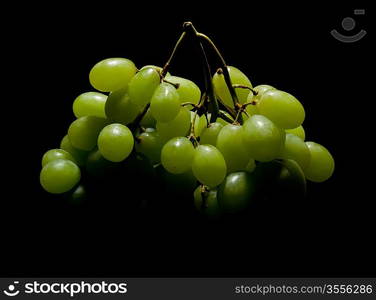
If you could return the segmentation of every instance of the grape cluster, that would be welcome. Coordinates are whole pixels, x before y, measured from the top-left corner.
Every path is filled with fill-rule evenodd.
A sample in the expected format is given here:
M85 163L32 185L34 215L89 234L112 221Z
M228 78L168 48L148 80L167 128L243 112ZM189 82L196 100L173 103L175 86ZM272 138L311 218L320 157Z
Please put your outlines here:
M104 172L115 165L132 165L135 156L140 155L146 158L148 166L155 170L162 169L174 177L191 182L191 198L197 210L208 216L215 217L227 212L234 213L246 209L258 194L270 195L286 192L303 196L306 189L306 179L316 182L326 181L334 172L334 159L326 148L316 142L305 142L305 132L302 126L305 116L305 111L301 103L292 95L268 85L260 85L253 87L248 77L236 67L226 66L232 86L227 85L224 69L218 69L210 80L218 106L212 106L206 92L202 93L197 85L190 80L172 75L162 68L150 65L137 69L133 61L122 58L110 58L101 61L92 68L89 75L90 84L99 92L87 92L80 95L73 101L73 113L77 119L72 122L58 149L49 150L43 156L40 183L47 192L55 194L70 193L82 195L86 187L79 184L83 173L93 174Z

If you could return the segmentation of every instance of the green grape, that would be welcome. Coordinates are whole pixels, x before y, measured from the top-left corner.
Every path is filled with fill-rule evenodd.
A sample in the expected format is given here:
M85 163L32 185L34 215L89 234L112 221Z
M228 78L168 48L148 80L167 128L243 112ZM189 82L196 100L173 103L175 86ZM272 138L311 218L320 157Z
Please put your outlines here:
M40 182L42 186L46 191L50 193L57 194L64 193L72 189L79 181L81 176L79 167L76 164L69 160L62 159L58 159L50 162L43 167L40 176Z
M187 172L191 168L192 164L193 157L195 152L195 150L192 144L188 138L184 137L177 137L172 139L165 144L162 149L161 156L161 162L164 168L169 172L175 174L179 174Z
M84 186L81 184L78 186L77 186L69 196L68 201L73 205L79 205L83 203L86 200L87 196L86 190Z
M96 64L91 70L89 75L89 79L92 86L96 89L103 92L108 92L115 91L122 88L126 87L132 78L136 74L137 69L133 62L127 59L123 58L109 58L101 61Z
M158 72L153 68L144 68L137 73L132 79L129 84L129 94L131 102L136 105L140 107L144 107L148 103L149 103L152 97L154 92L160 83L160 76Z
M145 155L150 161L153 164L160 162L161 156L161 152L163 145L162 141L158 132L156 131L146 130L146 131L142 133L138 136L136 141L135 146L136 151L141 153Z
M194 204L197 210L202 214L209 217L210 218L216 218L220 216L221 214L221 210L218 204L217 197L217 191L216 189L212 189L207 191L202 192L202 186L200 186L195 189L194 194Z
M98 148L97 148L92 151L89 154L87 158L86 165L86 170L89 175L93 177L105 177L111 175L115 171L118 166L118 164L114 162L112 162L104 158Z
M300 200L305 197L306 193L306 182L305 178L304 173L297 162L293 160L289 159L285 159L280 162L282 166L279 173L277 177L276 188L274 191L274 193L279 200L282 195L287 195L288 199L293 200L295 199Z
M277 125L278 127L286 129L296 128L302 124L305 118L305 113L304 109L302 105L295 97L288 93L282 91L276 90L267 90L262 96L260 100L257 104L258 109L260 113L265 116Z
M256 115L260 114L258 109L257 105L250 104L252 105L247 105L246 108L246 112L250 115L248 116Z
M163 69L163 68L158 66L152 65L147 65L143 66L140 70L141 71L148 68L152 68L154 69L159 73L161 73Z
M334 171L335 167L335 163L333 158L329 151L323 146L317 143L313 142L305 142L308 147L311 155L311 159L309 165L304 171L306 178L311 181L316 182L322 182L330 178Z
M170 76L166 76L166 80L175 84L179 84L177 91L179 95L179 99L181 103L189 102L193 103L197 105L199 103L201 96L201 92L198 86L192 81L181 77L174 76L168 75Z
M286 133L290 133L295 135L299 137L304 141L306 136L305 135L305 131L302 125L299 125L301 126L291 129L285 129Z
M169 172L161 165L158 165L155 169L162 182L166 187L169 193L174 194L178 194L186 196L187 194L191 194L195 189L197 185L197 181L190 169L186 172L179 174L173 174Z
M256 96L255 94L254 100L258 100L266 91L272 90L276 90L277 89L270 85L266 85L264 84L262 85L258 85L253 88L253 89L257 94Z
M201 135L202 131L207 127L207 121L205 115L199 116L197 115L195 119L195 114L196 113L191 111L191 122L193 123L194 118L195 120L194 125L194 133L196 137L202 136ZM210 118L210 116L207 117Z
M259 85L253 88L253 90L258 94L254 95L251 91L248 95L247 99L247 103L249 103L253 102L255 104L249 105L246 107L246 111L250 116L253 115L260 114L258 107L256 104L259 102L262 96L266 91L271 90L276 90L275 88L269 85Z
M151 114L150 109L151 108L149 108L143 117L140 123L141 126L145 128L155 128L156 126L156 121Z
M178 114L180 110L180 106L179 95L176 90L171 84L165 83L161 83L156 89L151 99L150 111L152 115L157 121L162 122L168 122L173 120Z
M255 179L258 192L264 196L268 196L268 199L274 201L273 206L280 205L286 206L284 205L289 204L282 200L288 200L290 203L294 200L300 200L305 197L306 189L306 181L303 172L297 163L293 160L287 159L275 160L258 164L255 170L252 174ZM267 204L269 203L265 202L263 203Z
M192 164L192 170L194 175L201 183L206 185L210 187L214 187L218 185L222 182L226 175L227 169L225 160L223 156L219 150L215 147L211 145L199 145L195 150L195 152Z
M157 131L158 131L161 138L164 142L166 142L172 138L175 137L184 136L188 135L191 125L191 117L190 113L186 107L181 107L180 111L178 114L172 121L168 122L157 122L156 127Z
M61 140L60 147L61 149L66 151L71 154L74 158L78 166L83 166L85 165L88 154L88 152L86 151L81 150L74 147L73 146L70 141L68 135L67 135Z
M74 101L73 105L73 109L74 115L78 118L85 116L93 116L102 118L106 118L105 110L105 106L107 98L107 96L103 94L95 92L87 92L78 96Z
M230 93L227 87L223 74L216 73L213 77L213 84L216 95L228 106L233 107L233 101ZM252 88L252 85L250 81L247 76L238 69L228 65L228 69L232 83L233 85L238 84ZM239 102L242 104L246 102L248 94L250 93L250 90L241 88L237 88L235 89Z
M129 156L132 151L134 144L134 139L131 131L124 125L117 123L105 126L98 136L98 148L104 158L110 161L114 162L118 162L122 161Z
M163 69L163 68L158 66L152 65L147 65L143 66L140 70L140 71L147 68L152 68L156 70L160 75L161 73ZM170 72L167 72L165 77L167 78L167 77L171 76Z
M137 116L140 112L140 108L136 105L131 102L127 89L128 88L124 88L110 93L106 102L105 109L106 115L108 119L112 122L119 123L126 125L134 121Z
M243 143L243 129L241 126L229 124L223 127L219 133L217 139L216 147L222 154L226 162L227 170L228 173L245 170L246 167L251 157L250 156Z
M201 133L200 138L200 143L203 144L209 144L215 146L216 146L217 140L218 135L221 130L223 127L223 125L222 124L218 122L214 122L214 123L209 124L209 127L204 128Z
M73 147L77 148L81 150L89 151L93 149L96 145L98 136L100 132L107 123L106 119L90 116L86 116L75 120L70 126L68 130L68 134L70 142L72 143Z
M243 127L243 141L246 148L252 158L259 161L269 161L278 157L282 148L284 144L285 139L285 135L284 131L279 128L271 121L265 117L261 115L254 115L244 122Z
M310 152L308 147L301 138L293 134L287 133L286 136L284 147L282 149L281 154L281 158L290 159L291 159L297 162L304 171L308 166L310 162L311 157Z
M60 149L51 149L44 154L42 158L42 167L46 165L48 163L54 160L59 159L63 159L70 160L75 163L77 163L76 162L73 156L68 152L64 150Z
M247 172L236 172L228 175L219 187L218 190L218 202L220 207L224 212L233 213L238 212L243 210L249 206L253 197L255 193L256 186L254 178Z

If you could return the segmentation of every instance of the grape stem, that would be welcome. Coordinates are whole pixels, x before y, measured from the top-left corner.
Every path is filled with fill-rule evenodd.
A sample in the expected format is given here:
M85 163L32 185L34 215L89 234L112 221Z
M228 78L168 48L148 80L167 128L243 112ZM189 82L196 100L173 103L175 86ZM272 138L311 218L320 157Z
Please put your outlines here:
M188 137L196 148L198 144L199 144L195 135L195 124L198 112L197 109L194 114L194 116L192 120L191 125L190 135Z
M236 115L237 115L236 111L232 108L228 106L219 98L218 97L218 101L223 109L231 115L231 117L235 119Z
M218 116L219 106L216 98L214 94L214 90L213 85L211 79L211 71L207 56L204 48L198 37L200 33L197 31L191 22L185 22L183 25L184 31L191 34L196 42L196 45L199 50L201 54L201 58L203 67L203 71L205 84L205 91L203 101L202 105L208 104L211 115L210 121L215 122Z
M233 84L233 86L236 90L236 88L246 89L250 90L253 94L253 95L257 95L257 90L256 92L253 88L243 85L237 84Z
M219 113L219 117L223 119L224 120L229 123L233 123L235 121L233 120L227 116L224 112L225 111L220 110Z
M205 82L205 91L196 109L202 111L208 112L208 110L211 114L210 122L215 122L219 115L220 103L222 108L226 110L234 119L238 119L239 123L243 124L242 115L237 112L242 111L242 107L235 92L235 88L244 88L240 85L233 86L230 77L227 65L222 55L212 40L207 36L197 31L191 22L185 22L183 25L183 32L176 43L170 56L163 68L160 74L163 80L175 86L174 84L164 79L167 73L172 61L176 55L178 49L182 43L185 37L189 34L193 37L201 54L202 63ZM215 95L213 85L211 78L211 71L207 56L202 41L205 41L214 51L219 59L220 63L220 67L217 71L218 74L223 74L228 89L232 98L234 105L234 110L226 105L219 99Z
M227 86L233 101L235 109L238 111L239 101L236 93L231 81L230 75L229 74L227 65L222 55L212 40L207 36L201 33L198 33L198 37L206 42L214 51L219 59L221 66L217 71L218 75L223 74ZM242 117L240 114L239 119L240 123L242 123Z
M136 128L140 127L140 123L143 118L147 112L150 106L150 103L148 103L141 112L140 112L132 123L128 125L128 127L137 129Z
M209 190L205 185L201 185L200 187L200 191L202 199L203 200L201 204L201 209L206 209L208 206L207 200L208 196L208 192Z
M171 63L173 59L176 54L177 50L184 39L186 35L186 34L185 30L181 35L176 44L168 60L164 66L161 72L161 76L164 78L165 77L167 73Z
M173 83L163 78L162 81L167 83L171 85L176 89L178 89L180 85L179 83Z

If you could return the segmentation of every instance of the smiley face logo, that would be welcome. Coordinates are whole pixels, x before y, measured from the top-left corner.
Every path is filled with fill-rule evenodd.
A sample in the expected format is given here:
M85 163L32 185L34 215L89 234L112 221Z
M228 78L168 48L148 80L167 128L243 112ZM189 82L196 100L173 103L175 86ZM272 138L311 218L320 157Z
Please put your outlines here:
M363 38L366 34L367 32L363 29L359 31L359 32L355 34L350 36L341 34L335 29L331 31L331 35L338 40L345 43L351 43L356 42ZM354 29L356 25L356 23L354 19L350 17L347 17L342 20L342 28L346 31L350 31ZM354 10L354 15L364 15L366 10L362 9L356 9L358 10Z
M8 286L8 290L5 290L3 291L5 295L12 297L16 296L20 293L19 290L16 290L16 286L19 282L18 281L14 281L14 283Z

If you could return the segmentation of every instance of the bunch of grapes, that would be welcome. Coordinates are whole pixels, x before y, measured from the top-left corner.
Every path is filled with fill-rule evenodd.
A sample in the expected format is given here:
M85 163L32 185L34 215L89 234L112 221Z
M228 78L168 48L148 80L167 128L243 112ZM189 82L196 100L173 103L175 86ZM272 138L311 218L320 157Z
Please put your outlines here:
M192 203L203 214L213 217L226 213L233 213L245 210L256 196L283 193L297 194L299 198L305 195L306 179L315 182L326 181L334 172L334 160L328 150L318 143L305 141L305 132L302 126L306 114L302 105L293 95L269 85L253 86L247 76L237 68L223 64L209 79L204 92L191 80L171 75L167 70L169 63L163 68L150 65L138 69L131 60L123 58L109 58L99 62L90 70L89 79L96 92L87 92L80 95L73 101L73 113L77 119L72 122L58 149L49 150L43 155L40 177L41 186L48 192L55 194L72 193L79 196L85 193L85 186L79 184L82 175L110 174L117 166L139 168L133 161L141 156L151 169L163 171L193 184L190 191Z

